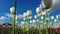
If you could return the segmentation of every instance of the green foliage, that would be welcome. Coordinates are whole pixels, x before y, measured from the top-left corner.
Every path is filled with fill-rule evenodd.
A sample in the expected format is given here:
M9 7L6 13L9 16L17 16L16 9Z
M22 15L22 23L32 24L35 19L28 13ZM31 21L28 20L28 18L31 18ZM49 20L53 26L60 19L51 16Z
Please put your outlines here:
M40 31L42 32L39 33L39 29L30 28L27 32L27 30L24 30L20 28L16 29L15 30L15 34L42 34L46 34L46 30L45 29L41 29ZM0 34L11 34L12 30L10 28L6 28L2 30L0 30ZM59 31L56 31L48 29L48 34L58 34Z

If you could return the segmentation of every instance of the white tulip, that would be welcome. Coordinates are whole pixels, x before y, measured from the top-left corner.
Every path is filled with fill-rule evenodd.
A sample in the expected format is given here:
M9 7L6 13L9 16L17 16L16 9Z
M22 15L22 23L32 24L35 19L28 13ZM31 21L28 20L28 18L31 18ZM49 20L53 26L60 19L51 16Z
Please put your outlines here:
M41 16L41 13L39 13L38 16Z
M36 20L33 20L33 23L36 23Z
M42 12L42 15L45 16L46 14L46 12Z
M21 24L22 24L26 23L22 21Z
M17 14L15 19L18 20L18 17Z
M49 18L46 19L49 20Z
M26 18L27 18L27 13L23 13L23 17Z
M44 18L42 15L41 17L42 21Z
M41 13L40 7L37 7L36 10L37 13Z
M52 0L42 0L42 3L44 3L44 7L43 8L47 9L51 8L52 4Z
M33 22L31 19L30 23L32 24Z
M57 20L58 19L58 15L56 15Z
M51 8L50 8L45 11L49 12L51 11Z
M54 16L51 16L52 21L54 18Z
M34 17L36 20L38 16L36 15Z
M27 32L29 29L30 28L27 28Z
M57 22L57 19L54 19L54 22Z
M15 13L15 7L11 7L10 9L11 13Z
M19 21L14 22L17 24L18 22Z
M40 28L44 29L43 28L43 25L41 24L40 23Z
M16 21L18 21L20 19L20 18L21 17L16 15L16 19L15 17Z
M27 10L27 15L28 17L32 15L32 11L31 10Z
M26 19L27 18L23 18L24 22Z
M32 16L29 16L28 19L32 19Z
M44 8L46 8L46 7L42 1L41 1L43 9Z
M38 18L37 21L38 22L39 22Z

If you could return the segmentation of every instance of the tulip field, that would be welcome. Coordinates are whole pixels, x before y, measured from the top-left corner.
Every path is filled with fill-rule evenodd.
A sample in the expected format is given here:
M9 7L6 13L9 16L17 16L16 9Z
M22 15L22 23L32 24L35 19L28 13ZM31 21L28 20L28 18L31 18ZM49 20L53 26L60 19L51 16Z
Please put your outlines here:
M48 1L48 0L42 0L40 5L36 8L36 14L34 16L31 15L33 14L32 10L28 10L21 15L19 15L19 16L16 14L16 4L15 5L15 6L10 8L11 16L12 18L11 19L12 19L11 24L12 24L11 26L7 25L1 28L0 28L0 34L60 34L60 14L58 14L54 16L54 15L53 16L49 14L51 14L51 11L52 9L51 9L51 6L52 6L52 0L50 0ZM16 3L16 1L15 2ZM48 3L48 2L50 2ZM49 4L50 3L50 4Z

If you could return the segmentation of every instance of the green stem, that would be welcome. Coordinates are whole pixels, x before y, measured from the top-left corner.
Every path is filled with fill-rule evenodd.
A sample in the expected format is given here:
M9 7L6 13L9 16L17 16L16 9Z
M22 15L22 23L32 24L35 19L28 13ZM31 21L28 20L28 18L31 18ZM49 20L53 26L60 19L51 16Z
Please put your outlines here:
M46 34L48 34L48 22L46 22L46 16L45 16L46 28Z
M48 13L48 19L49 17L48 24L48 29L50 26L50 13ZM50 29L49 28L49 30L50 30ZM51 34L51 31L50 32ZM49 33L49 32L48 31L48 33Z
M12 27L13 31L12 29L12 34L15 34L15 17L16 17L14 13L13 15L13 20Z

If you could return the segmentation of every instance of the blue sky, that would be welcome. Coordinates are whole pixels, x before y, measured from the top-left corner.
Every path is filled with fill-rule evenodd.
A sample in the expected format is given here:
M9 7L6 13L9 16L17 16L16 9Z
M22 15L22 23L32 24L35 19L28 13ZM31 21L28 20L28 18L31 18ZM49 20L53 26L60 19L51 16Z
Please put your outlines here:
M36 8L39 7L41 0L17 0L17 15L18 15L22 14L28 10L32 10L32 14L33 12L32 16L34 16L36 13ZM10 22L12 21L11 18L7 17L6 18L6 14L10 14L10 7L14 6L14 0L0 0L0 19L3 15L5 18L5 20L1 21L3 20L0 20L0 22L4 22L2 21L6 22L12 23ZM52 12L51 10L51 15L56 16L54 15L60 14L60 4L56 3L59 2L60 2L60 0L55 0L57 1L53 0L54 4L53 2ZM7 20L7 18L8 18L8 19Z

